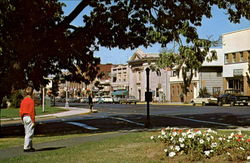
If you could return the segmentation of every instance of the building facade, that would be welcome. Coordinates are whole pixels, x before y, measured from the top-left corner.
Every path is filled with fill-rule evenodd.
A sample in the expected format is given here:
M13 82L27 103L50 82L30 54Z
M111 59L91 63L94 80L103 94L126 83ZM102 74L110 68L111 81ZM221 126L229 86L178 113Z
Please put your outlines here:
M224 56L223 77L224 79L223 83L224 85L224 89L235 89L240 90L242 94L246 95L250 95L250 89L249 87L247 74L249 74L248 68L249 68L250 45L250 28L248 29L242 30L229 33L223 34L222 38L223 42Z
M113 65L112 69L111 70L111 84L113 92L112 93L113 96L124 97L128 96L129 86L129 74L128 65L126 64L121 64L117 65Z
M182 92L182 86L183 80L181 70L178 76L175 70L172 71L170 79L170 91L171 101L174 102L179 102L188 101L186 102L192 101L190 100L199 96L200 89L205 88L206 88L208 93L215 96L219 95L223 90L223 81L222 72L223 64L224 60L223 51L222 49L212 49L210 50L215 50L217 53L217 60L215 60L211 62L204 61L203 65L202 63L202 68L195 72L193 77L192 82L189 88L189 92L188 92L186 97L185 98Z
M138 49L133 55L128 62L129 70L129 95L135 96L135 97L141 101L145 101L146 83L146 68L150 67L150 66L155 64L155 63L159 57L159 54L155 54L145 53L142 50ZM168 101L171 99L169 98L170 92L169 84L170 71L165 70L161 69L159 73L155 71L150 70L149 79L149 88L152 93L153 97L153 101L163 102L164 101Z

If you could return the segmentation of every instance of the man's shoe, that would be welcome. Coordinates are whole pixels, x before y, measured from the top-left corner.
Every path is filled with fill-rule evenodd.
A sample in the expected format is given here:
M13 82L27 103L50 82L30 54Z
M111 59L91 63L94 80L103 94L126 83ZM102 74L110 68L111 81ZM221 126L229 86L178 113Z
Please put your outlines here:
M29 148L31 149L24 149L24 152L35 152L35 149L33 148Z

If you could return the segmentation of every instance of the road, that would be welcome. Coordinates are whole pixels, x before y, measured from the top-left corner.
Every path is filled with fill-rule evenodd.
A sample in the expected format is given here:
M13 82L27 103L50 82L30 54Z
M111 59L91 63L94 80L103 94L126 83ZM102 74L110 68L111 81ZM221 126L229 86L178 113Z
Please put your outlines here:
M42 120L39 121L36 127L36 134L43 135L56 135L76 133L91 133L113 131L122 130L143 129L146 121L146 105L140 104L135 105L133 104L95 104L94 109L98 110L98 113L94 113L86 115L78 115L70 117L66 117L58 119ZM150 118L151 128L158 128L170 126L174 127L201 128L224 128L222 129L234 128L249 129L250 125L250 107L238 106L231 107L207 106L195 106L173 105L150 105ZM10 126L2 126L3 133L7 136L23 135L23 129L21 124ZM87 104L81 104L70 104L70 106L77 107L88 108Z

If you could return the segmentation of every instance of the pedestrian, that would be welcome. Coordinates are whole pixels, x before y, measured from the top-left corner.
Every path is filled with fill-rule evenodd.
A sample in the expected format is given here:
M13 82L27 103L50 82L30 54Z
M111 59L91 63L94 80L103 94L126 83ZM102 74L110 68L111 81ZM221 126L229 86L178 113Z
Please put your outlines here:
M93 111L93 104L92 95L90 93L88 98L89 108L92 113Z
M22 121L24 125L25 134L24 143L24 152L34 152L35 150L32 145L32 138L34 134L35 122L35 104L33 99L32 98L33 92L33 88L29 86L29 87L26 88L24 93L25 95L24 99L21 101L20 108L20 116Z

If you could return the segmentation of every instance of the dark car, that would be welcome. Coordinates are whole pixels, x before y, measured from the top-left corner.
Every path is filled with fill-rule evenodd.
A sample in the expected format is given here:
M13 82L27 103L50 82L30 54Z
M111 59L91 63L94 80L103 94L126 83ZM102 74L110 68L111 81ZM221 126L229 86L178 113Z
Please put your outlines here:
M240 105L242 104L246 106L248 105L248 102L250 102L250 96L245 96L240 94L240 90L225 90L225 93L221 95L216 99L218 99L217 102L218 100L218 105L221 106L224 104L230 104L230 106L233 106L237 104Z

